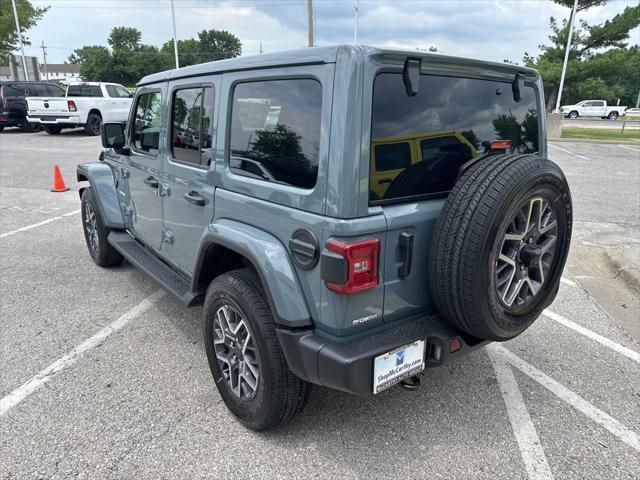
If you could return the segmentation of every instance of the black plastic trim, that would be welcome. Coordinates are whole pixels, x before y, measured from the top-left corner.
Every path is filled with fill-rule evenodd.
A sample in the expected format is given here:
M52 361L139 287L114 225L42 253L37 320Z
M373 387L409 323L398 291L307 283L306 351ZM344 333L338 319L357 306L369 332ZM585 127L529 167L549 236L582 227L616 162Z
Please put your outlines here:
M440 366L449 362L489 343L465 334L454 327L439 315L429 315L409 321L405 321L398 325L393 324L382 330L368 336L342 341L330 340L309 329L292 330L279 327L277 331L281 346L289 366L293 373L306 381L355 394L371 394L373 387L373 363L375 357L399 347L421 339L426 340L426 355L425 362L427 368ZM451 354L449 348L450 340L455 337L461 339L461 349Z
M334 283L338 285L342 285L346 283L348 279L348 267L347 260L340 255L325 248L321 255L321 269L320 276L323 281Z

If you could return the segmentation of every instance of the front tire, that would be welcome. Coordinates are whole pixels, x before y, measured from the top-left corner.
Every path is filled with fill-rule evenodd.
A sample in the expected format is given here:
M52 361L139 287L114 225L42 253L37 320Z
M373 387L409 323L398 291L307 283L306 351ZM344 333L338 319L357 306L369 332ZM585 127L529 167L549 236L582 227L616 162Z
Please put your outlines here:
M241 269L220 275L209 286L203 309L204 339L208 360L215 383L222 398L229 409L245 426L257 431L270 430L286 423L302 409L308 398L309 384L294 375L289 369L276 334L276 326L259 278L253 270Z
M568 116L571 119L577 119L579 116L578 112L576 111L571 111Z
M101 131L102 119L100 115L94 112L90 112L87 118L87 122L84 127L85 132L87 135L94 136L100 135Z
M106 228L103 221L91 188L87 188L83 191L81 203L81 211L83 226L83 230L86 242L90 255L95 263L102 267L108 267L117 265L121 263L123 259L122 255L107 241L107 237L111 229Z

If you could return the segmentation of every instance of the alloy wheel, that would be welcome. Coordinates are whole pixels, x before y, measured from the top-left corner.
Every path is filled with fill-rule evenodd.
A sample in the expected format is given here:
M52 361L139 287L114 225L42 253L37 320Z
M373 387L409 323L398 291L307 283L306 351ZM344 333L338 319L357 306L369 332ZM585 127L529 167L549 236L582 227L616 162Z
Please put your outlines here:
M90 202L85 204L84 218L84 222L85 228L89 242L92 253L98 252L99 242L97 230L97 221L94 209Z
M530 304L548 280L556 248L558 232L558 223L554 212L549 202L542 197L536 196L528 200L516 210L507 224L500 242L499 253L495 263L495 278L497 294L501 302L508 308L521 308Z
M256 346L246 320L238 310L229 304L225 304L216 311L214 319L214 347L219 367L232 392L240 399L248 401L254 398L257 392L260 373L260 368Z

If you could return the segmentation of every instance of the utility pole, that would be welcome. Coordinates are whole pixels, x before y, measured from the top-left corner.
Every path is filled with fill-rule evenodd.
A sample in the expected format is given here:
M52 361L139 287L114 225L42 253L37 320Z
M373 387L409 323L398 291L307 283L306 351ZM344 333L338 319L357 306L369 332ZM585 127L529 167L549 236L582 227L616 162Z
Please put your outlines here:
M260 41L259 48L259 53L262 54L263 54L262 41Z
M24 47L20 30L19 22L16 4L16 0L12 0L12 4L14 16L16 27L16 31L22 56L22 63L24 72L25 80L29 82L29 75L27 69L26 59L24 51Z
M573 29L575 19L577 12L578 0L574 0L574 4L572 10L570 18L569 26L568 35L564 59L561 76L558 95L554 112L558 114L561 103L561 100L566 72L570 49L572 39Z
M313 14L313 0L307 0L307 10L308 32L308 47L313 47L314 43L314 37Z
M43 41L41 43L41 47L43 51L44 62L44 66L46 79L47 83L49 80L48 70L46 56L46 48Z
M178 48L176 30L175 13L174 4L174 0L171 0L171 10L172 16L173 34L174 51L175 61L175 66L177 70L179 67Z
M358 41L358 22L359 4L359 0L356 0L354 7L355 16L354 23L354 43L355 45Z

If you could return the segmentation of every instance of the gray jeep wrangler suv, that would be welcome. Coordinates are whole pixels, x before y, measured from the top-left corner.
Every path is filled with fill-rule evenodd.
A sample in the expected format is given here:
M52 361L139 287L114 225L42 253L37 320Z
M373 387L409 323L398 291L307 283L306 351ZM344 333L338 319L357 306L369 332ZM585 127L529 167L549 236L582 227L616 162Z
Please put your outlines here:
M149 275L186 307L202 303L204 340L212 376L227 407L250 429L266 430L287 422L305 405L311 383L359 394L377 393L399 382L408 387L419 384L418 373L466 354L490 341L505 341L522 333L555 298L571 238L572 210L569 188L561 170L547 158L542 80L536 71L522 67L418 52L391 51L361 46L338 46L219 61L150 75L139 82L127 124L107 123L103 126L101 162L78 165L78 180L90 183L81 190L83 227L90 255L99 266L115 266L124 258Z

